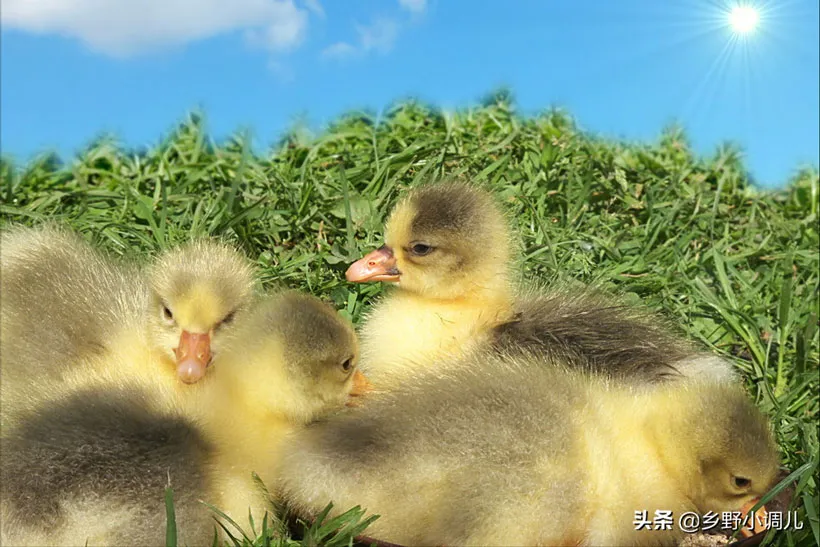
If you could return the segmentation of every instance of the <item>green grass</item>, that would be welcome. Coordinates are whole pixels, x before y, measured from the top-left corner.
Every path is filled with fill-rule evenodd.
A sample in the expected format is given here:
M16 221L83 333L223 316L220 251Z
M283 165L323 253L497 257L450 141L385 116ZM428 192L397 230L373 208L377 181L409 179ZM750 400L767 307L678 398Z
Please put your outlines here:
M334 504L329 503L321 513L311 522L297 521L302 525L301 538L297 541L290 536L283 519L283 510L271 503L271 511L265 513L261 523L256 523L249 510L248 523L245 527L219 509L202 501L213 512L214 522L214 532L213 547L219 547L219 529L223 534L223 547L313 547L317 546L332 547L353 546L354 540L379 516L373 515L365 517L365 511L357 506L331 519L327 518ZM178 532L173 497L173 490L166 486L165 495L166 519L166 547L178 547Z
M35 223L45 219L63 219L95 243L119 255L143 257L196 235L222 235L238 243L256 261L268 286L282 283L327 298L355 322L382 288L377 285L350 285L342 275L349 262L380 243L382 218L405 188L437 176L463 176L487 185L501 197L517 230L523 276L541 283L572 280L597 283L673 318L688 335L736 363L758 405L772 418L787 469L796 471L793 504L805 524L802 530L778 535L778 545L820 543L818 516L818 309L818 169L800 170L782 191L760 191L751 185L737 149L721 146L712 157L695 157L680 129L667 128L654 143L609 142L581 133L567 115L553 111L534 118L518 117L502 94L479 108L453 114L436 111L414 103L399 105L380 121L365 113L348 114L315 139L294 130L265 156L252 155L248 138L240 133L219 146L208 138L200 116L192 115L160 145L149 150L125 151L110 141L101 140L68 164L47 155L21 168L4 159L0 168L0 213L3 222Z

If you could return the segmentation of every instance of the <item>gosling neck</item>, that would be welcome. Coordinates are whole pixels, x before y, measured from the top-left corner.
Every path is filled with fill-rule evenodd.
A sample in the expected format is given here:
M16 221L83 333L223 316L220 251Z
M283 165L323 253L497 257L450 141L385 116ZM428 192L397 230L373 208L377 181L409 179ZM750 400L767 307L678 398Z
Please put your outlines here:
M263 454L276 447L284 436L292 430L295 426L285 413L262 404L252 398L248 398L246 392L240 387L224 381L224 378L215 377L203 391L199 413L204 428L218 450L247 456Z
M424 301L430 305L469 307L501 309L511 309L514 297L509 275L505 272L496 272L491 275L487 275L471 279L453 279L450 283L455 286L447 287L415 290L406 288L399 284L396 288L397 293L406 298Z
M656 456L668 475L680 489L681 493L692 502L697 497L699 486L696 479L700 474L700 465L697 457L699 444L697 436L697 408L699 404L697 393L689 386L679 386L653 388L654 393L646 393L636 401L647 435L656 451Z

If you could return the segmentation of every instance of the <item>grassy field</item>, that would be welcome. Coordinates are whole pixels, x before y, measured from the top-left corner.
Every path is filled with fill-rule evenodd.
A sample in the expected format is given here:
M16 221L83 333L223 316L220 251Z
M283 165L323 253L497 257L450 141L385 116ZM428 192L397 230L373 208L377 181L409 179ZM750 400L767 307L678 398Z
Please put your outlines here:
M321 136L312 139L293 131L266 155L253 155L247 138L240 134L219 145L209 139L198 116L190 116L164 143L150 150L128 151L102 140L75 159L64 162L49 155L22 167L3 159L0 186L1 223L62 219L82 232L89 240L120 255L146 257L169 245L203 234L221 235L238 243L257 263L269 287L280 283L330 299L355 323L382 288L377 284L351 285L343 278L348 263L380 244L383 217L404 188L437 176L463 176L491 187L506 204L520 244L522 276L540 283L574 280L597 283L675 319L685 333L737 364L755 401L772 419L795 490L793 505L805 527L777 535L779 545L820 544L818 513L818 308L818 170L800 171L781 192L761 191L751 186L739 153L727 145L705 159L694 156L681 130L666 129L655 143L608 142L581 133L568 116L556 111L532 118L518 117L502 94L473 110L448 115L413 103L398 106L382 121L357 113L341 118Z

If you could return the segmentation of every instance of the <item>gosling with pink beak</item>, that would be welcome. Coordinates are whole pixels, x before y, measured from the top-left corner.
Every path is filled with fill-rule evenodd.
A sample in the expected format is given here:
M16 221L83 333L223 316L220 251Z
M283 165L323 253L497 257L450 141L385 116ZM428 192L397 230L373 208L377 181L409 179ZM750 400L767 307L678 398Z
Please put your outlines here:
M347 271L347 280L356 283L382 281L394 285L393 290L371 309L361 329L362 368L377 390L391 390L409 378L435 368L445 361L476 351L508 354L522 352L537 353L588 370L638 383L664 381L675 378L708 376L720 381L734 381L736 377L729 362L699 349L660 317L587 287L523 290L512 280L513 248L507 221L490 193L465 183L447 182L416 187L398 202L388 219L385 230L385 245L352 264Z
M347 280L355 283L382 281L395 285L394 289L371 310L361 331L362 368L376 389L389 389L420 369L431 368L443 358L460 354L485 337L492 327L510 319L513 314L513 288L510 282L511 244L506 220L490 194L474 186L459 182L449 182L420 187L412 191L396 205L386 224L385 245L352 264L346 272Z
M4 426L21 410L85 384L102 381L114 384L137 379L180 398L192 392L190 384L202 380L232 330L231 321L242 314L255 298L255 281L251 264L236 249L215 240L205 240L174 247L160 254L147 271L101 252L72 230L51 224L34 227L15 226L2 230L2 243L0 327L3 410L1 414Z
M238 314L242 314L255 298L255 281L251 265L239 252L224 244L208 240L201 240L181 246L162 255L151 268L152 303L149 335L162 360L173 366L178 379L187 384L196 383L204 377L230 332L232 323Z

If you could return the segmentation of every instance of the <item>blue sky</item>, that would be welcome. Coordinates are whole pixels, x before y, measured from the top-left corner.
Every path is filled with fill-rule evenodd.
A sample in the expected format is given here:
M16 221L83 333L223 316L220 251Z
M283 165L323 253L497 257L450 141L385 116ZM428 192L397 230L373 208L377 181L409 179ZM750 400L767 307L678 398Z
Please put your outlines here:
M698 153L712 153L718 144L729 139L743 146L751 173L762 186L782 185L799 166L820 164L820 15L817 0L742 0L761 12L757 30L740 36L727 23L736 0L541 0L504 2L472 0L46 0L3 0L0 54L0 143L3 153L23 159L48 148L73 155L102 132L114 132L127 146L155 145L191 108L203 107L211 133L219 139L241 128L250 128L258 144L269 146L297 121L307 122L317 131L344 111L361 108L378 111L403 98L415 97L450 110L470 106L501 85L512 89L521 113L534 113L554 105L566 108L586 131L633 140L654 140L666 124L676 120L685 127Z

